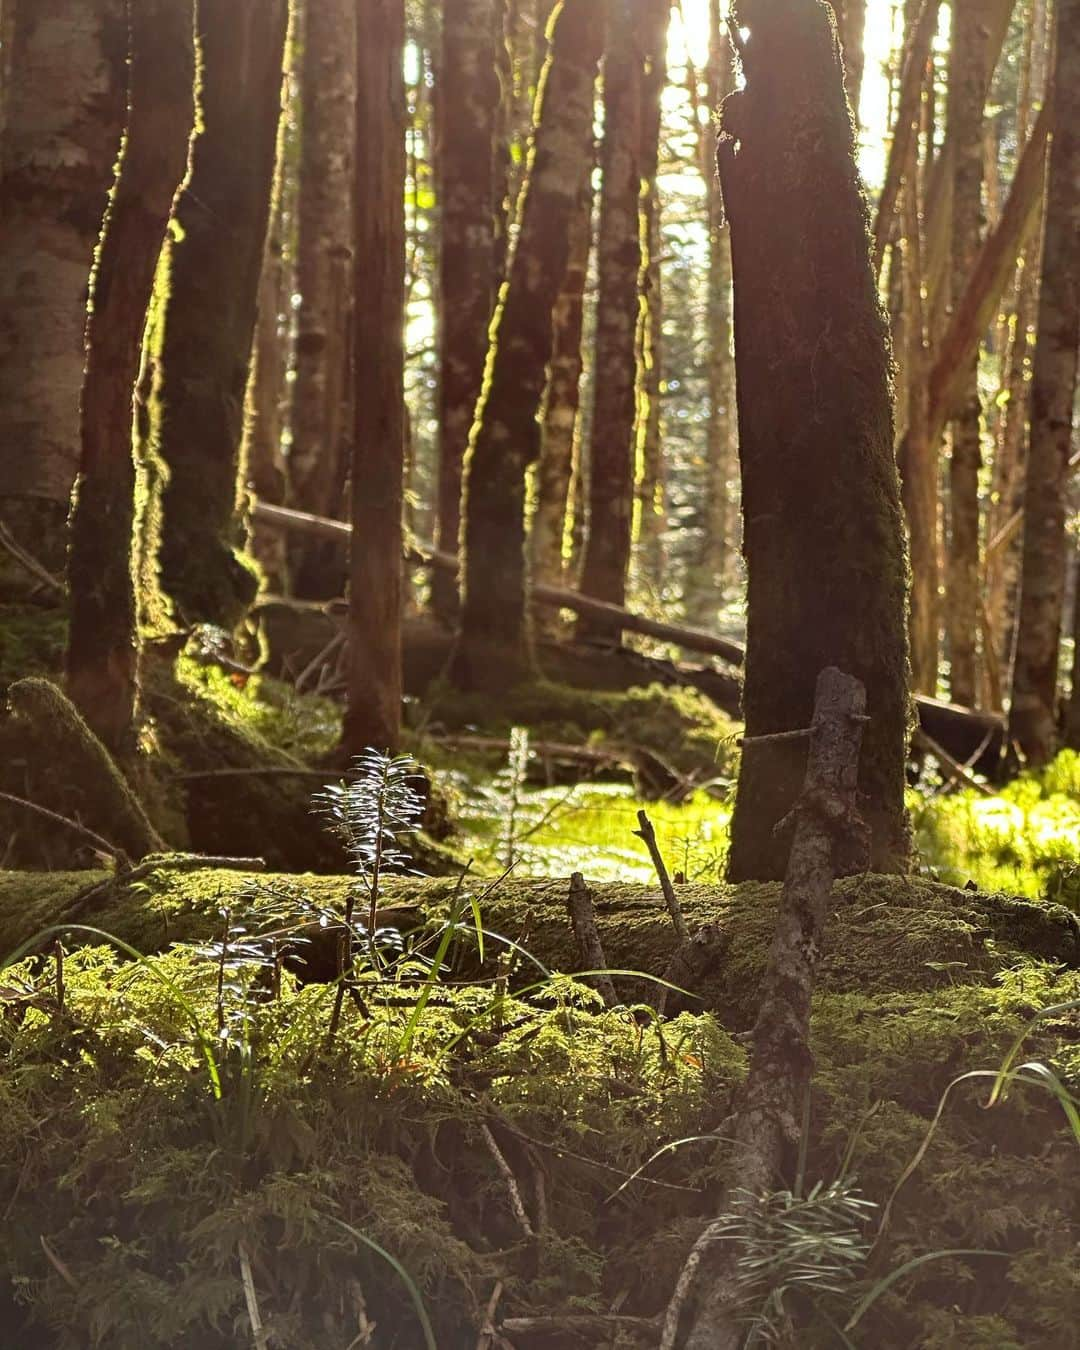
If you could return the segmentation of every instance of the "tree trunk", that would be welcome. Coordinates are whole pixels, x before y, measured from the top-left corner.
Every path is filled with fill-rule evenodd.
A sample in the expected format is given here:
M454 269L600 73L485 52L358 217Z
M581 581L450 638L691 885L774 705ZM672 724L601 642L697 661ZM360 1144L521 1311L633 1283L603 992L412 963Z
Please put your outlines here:
M867 0L834 0L833 6L840 38L845 77L845 89L856 127L860 124L859 114L865 62L864 44Z
M0 154L4 184L0 199L0 519L52 572L63 570L67 517L80 454L80 395L84 366L88 284L124 124L128 25L126 0L5 0L10 81L5 83L6 120ZM20 572L12 575L10 590L21 591L25 578ZM0 572L0 587L9 590L7 570Z
M640 192L643 158L642 121L643 52L641 43L646 0L617 0L612 14L610 42L604 64L604 136L601 151L601 192L597 260L599 297L594 354L594 398L591 428L589 491L589 525L580 583L583 593L616 605L624 604L631 545L634 490L634 438L637 380L636 334L639 310L641 257ZM578 637L617 637L617 632L584 618L577 625Z
M1073 409L1077 383L1077 348L1080 341L1080 171L1080 0L1058 0L1054 81L1054 115L1047 184L1046 223L1031 394L1030 434L1025 492L1021 590L1009 733L1031 763L1044 763L1051 757L1057 744L1056 702L1066 563L1066 498Z
M596 71L604 36L604 10L592 0L564 0L553 19L552 46L537 98L536 130L521 207L518 240L494 319L484 387L477 406L465 468L462 632L451 669L458 687L495 690L510 687L533 670L526 595L524 504L526 469L538 457L540 432L536 417L552 347L552 312L569 259L569 226L591 167L590 151Z
M92 303L86 334L87 364L82 399L80 465L70 526L69 584L70 620L66 658L68 694L93 731L114 754L134 749L139 652L133 537L136 477L132 438L134 392L154 278L175 194L185 172L193 118L194 53L192 0L142 0L132 6L127 133L92 284Z
M585 291L591 247L594 197L591 179L582 190L579 207L570 227L570 258L563 284L553 312L553 344L545 399L536 489L536 506L530 526L530 573L533 583L562 587L567 582L564 552L569 495L580 428L580 401L583 360L582 341ZM537 606L532 617L538 633L552 637L560 631L559 611Z
M299 299L292 415L292 441L288 462L290 499L299 509L336 517L345 507L342 495L348 449L350 330L352 312L354 119L356 98L356 0L300 0L301 87L296 282ZM326 598L336 592L337 578L324 549L315 541L307 541L290 557L294 593L310 598Z
M860 769L860 798L870 830L872 867L885 872L906 869L910 845L904 805L904 768L910 709L905 618L907 559L894 454L888 338L870 263L865 214L831 11L817 0L782 0L748 23L746 88L725 100L718 160L732 240L735 298L735 338L749 618L744 703L748 738L789 731L809 725L817 671L835 663L866 685L870 715ZM733 879L778 877L784 870L791 829L778 840L773 830L792 810L805 770L805 743L779 740L746 747L733 816L729 872ZM802 222L793 247L792 221Z
M957 414L952 422L949 470L949 541L946 586L946 623L950 663L950 692L952 701L970 706L977 700L976 638L980 596L978 481L981 464L981 408L978 390L978 347L966 363ZM986 37L982 14L983 0L954 0L952 37L948 79L947 133L953 148L951 290L954 305L961 297L979 250L982 219L984 75Z
M699 150L706 187L709 248L707 307L708 345L707 350L708 412L702 533L698 555L687 585L687 615L692 621L706 626L714 622L722 601L730 557L734 551L731 538L737 527L728 483L736 475L737 429L732 301L731 244L715 163L715 133L711 121L704 125L698 122ZM735 86L731 52L723 34L719 0L710 0L710 30L708 96L710 110L717 109Z
M499 284L496 249L497 136L501 96L496 45L501 32L496 0L446 0L443 23L443 49L437 89L439 124L438 178L441 207L439 274L439 335L440 357L438 475L435 532L436 546L450 553L458 552L461 512L462 467L472 422L483 381L489 326ZM433 579L432 602L437 615L449 622L457 618L459 593L452 577L440 574Z
M396 751L401 731L402 670L401 665L403 490L406 427L404 397L405 257L404 193L405 189L404 0L362 0L358 14L363 40L358 43L356 139L355 400L351 482L352 529L348 626L349 656L347 704L342 737L342 751L355 756L368 747Z
M1064 743L1070 749L1080 752L1080 548L1074 548L1073 582L1074 586L1073 607L1073 655L1070 694L1065 710L1064 725Z
M163 328L156 431L160 453L168 472L163 494L161 563L163 586L185 619L234 626L255 594L258 582L251 562L242 552L245 532L238 507L243 419L272 193L287 17L287 0L199 0L196 19L199 50L199 132L193 145L190 176L177 204L178 233L171 246L169 295Z

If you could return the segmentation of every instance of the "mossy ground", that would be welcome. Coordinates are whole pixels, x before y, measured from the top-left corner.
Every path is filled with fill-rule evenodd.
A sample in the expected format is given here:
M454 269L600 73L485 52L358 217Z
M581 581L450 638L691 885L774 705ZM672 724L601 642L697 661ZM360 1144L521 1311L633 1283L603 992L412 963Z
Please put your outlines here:
M495 1281L504 1284L499 1316L621 1311L648 1319L662 1309L702 1220L712 1213L725 1177L725 1126L744 1067L744 1050L731 1036L752 1021L777 892L776 886L682 887L692 927L713 918L728 936L701 1005L658 1022L630 1006L605 1011L583 985L551 977L529 993L534 968L522 961L504 998L490 982L440 983L416 1021L418 966L364 988L366 1015L349 1003L336 1049L325 1047L332 985L297 986L287 974L277 1001L257 994L257 967L230 961L219 998L220 909L241 913L254 886L296 907L339 908L347 880L175 871L167 860L136 889L114 891L86 920L167 952L135 965L98 946L74 951L65 960L63 1010L57 1006L54 961L6 970L0 1122L0 1256L20 1347L229 1347L249 1339L238 1251L249 1254L262 1314L280 1345L345 1346L374 1320L377 1346L413 1350L425 1343L405 1281L370 1242L398 1261L422 1296L441 1348L473 1347ZM882 1206L914 1156L951 1081L967 1070L993 1070L1036 1011L1080 997L1080 945L1071 916L1059 909L892 878L860 877L838 887L814 1014L815 1084L808 1141L807 1180L854 1172L865 1195ZM913 1269L865 1315L851 1343L879 1347L1074 1347L1080 1247L1078 1147L1052 1094L1020 1085L986 1112L987 1079L956 1084L921 1162L898 1192L872 1277L928 1252L973 1248L996 1254L936 1259ZM488 927L526 940L550 968L575 965L563 908L565 882L507 883L483 904ZM670 954L669 926L654 888L625 886L599 889L596 904L610 964L655 970ZM41 922L88 877L5 877L0 888L4 940ZM1066 1010L1033 1031L1022 1052L1080 1089L1079 1021ZM446 913L450 882L394 881L387 897ZM526 1339L546 1347L610 1347L607 1333ZM814 1317L802 1345L836 1345L824 1317ZM852 1309L840 1298L822 1306L835 1323ZM624 978L619 992L632 1001L649 987ZM656 1345L624 1328L619 1347ZM503 1163L533 1235L523 1229ZM221 1081L216 1099L206 1055Z

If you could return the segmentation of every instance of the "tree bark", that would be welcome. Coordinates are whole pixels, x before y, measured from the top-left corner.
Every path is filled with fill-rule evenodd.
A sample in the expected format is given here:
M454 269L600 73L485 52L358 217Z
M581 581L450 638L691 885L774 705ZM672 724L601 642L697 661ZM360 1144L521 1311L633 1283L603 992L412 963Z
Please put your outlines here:
M450 673L460 688L499 690L526 678L533 670L526 595L525 540L525 474L539 452L539 429L536 419L552 345L552 312L569 258L569 226L590 170L589 135L593 122L595 77L604 35L604 8L591 0L564 0L553 17L552 44L537 98L536 130L521 207L518 239L494 319L484 385L477 407L465 466L462 631Z
M296 282L299 297L292 416L292 440L288 462L290 499L299 509L334 517L346 509L343 497L349 437L350 326L352 317L354 120L356 101L356 0L300 0L301 87ZM339 579L328 567L324 550L310 540L311 546L297 548L290 561L295 594L323 599L334 593Z
M978 344L964 366L957 414L952 421L949 469L949 539L946 584L946 624L950 664L950 691L953 702L974 705L977 687L976 642L980 596L979 537L979 475L981 467L981 407L978 389ZM983 0L954 0L951 50L948 77L947 132L952 148L952 203L951 292L954 304L960 300L979 251L982 222L984 77L986 36L982 14Z
M564 549L570 488L580 427L584 300L591 246L594 197L591 180L586 183L570 228L570 257L563 285L553 311L553 344L545 398L536 488L536 505L530 528L530 577L534 583L559 587L567 583ZM550 608L534 607L533 620L538 634L552 636L560 630L559 612Z
M1077 350L1080 339L1080 161L1080 0L1058 0L1054 76L1054 119L1047 180L1046 219L1035 353L1033 361L1029 450L1025 492L1021 590L1009 727L1010 735L1031 763L1044 763L1053 755L1057 742L1057 689L1066 564L1066 506L1073 408L1077 385Z
M907 869L910 847L904 804L904 765L909 722L907 638L905 620L907 559L893 444L889 342L870 263L865 206L854 162L854 146L832 13L820 0L783 0L762 13L744 0L735 17L749 28L745 90L727 97L718 160L732 240L735 295L735 338L749 619L744 704L748 738L808 725L817 671L838 663L866 686L872 716L860 769L860 788L871 833L872 866L884 872ZM732 879L773 878L783 873L790 838L773 834L796 800L805 768L805 746L785 741L759 743L744 754L735 803L729 870ZM801 220L799 247L792 246L792 220Z
M599 298L594 353L594 390L589 459L589 525L580 583L583 593L616 605L624 604L631 547L634 492L634 435L638 370L636 344L641 272L640 191L643 162L642 153L643 22L646 0L616 0L603 76L604 134L601 150L601 190L597 261ZM617 632L583 617L577 627L579 637L617 637Z
M404 0L362 0L358 16L363 39L358 44L357 80L355 274L355 403L351 482L351 523L348 691L341 749L352 756L367 748L395 751L400 737L402 686L401 652L404 453L406 432L404 395L405 259L404 193L405 189Z
M1064 716L1064 743L1068 748L1080 752L1080 548L1074 548L1074 558L1073 579L1074 588L1073 607L1073 655L1070 693Z
M84 366L88 284L124 124L128 19L126 0L5 0L7 34L4 137L0 152L4 186L0 198L0 519L52 572L63 570L68 510L80 454L79 405ZM9 589L18 592L25 578L13 575ZM0 583L9 590L6 571Z
M501 98L497 45L501 32L497 0L446 0L443 21L443 46L438 93L439 138L438 177L441 206L439 272L439 336L440 358L438 471L435 529L436 546L452 554L458 551L461 516L462 465L483 380L489 327L500 281L496 243L498 129ZM452 577L440 574L433 579L432 602L437 615L449 622L458 616L458 593Z
M185 172L193 118L194 53L192 0L141 0L131 8L128 122L118 177L105 225L92 287L92 301L86 336L86 368L81 407L81 454L70 528L69 580L70 614L66 660L68 694L93 731L113 754L134 750L139 653L133 533L136 498L136 475L132 441L134 392L154 278L175 195Z
M836 16L845 74L845 89L856 127L860 124L859 114L865 62L864 44L867 0L835 0L833 7Z
M177 206L178 233L171 246L169 295L163 325L156 433L160 454L168 470L162 503L161 569L164 588L186 621L204 620L229 628L239 620L258 587L253 565L242 551L246 533L238 510L243 419L272 194L287 17L287 0L200 0L197 11L197 36L200 62L199 133L193 143L190 175Z

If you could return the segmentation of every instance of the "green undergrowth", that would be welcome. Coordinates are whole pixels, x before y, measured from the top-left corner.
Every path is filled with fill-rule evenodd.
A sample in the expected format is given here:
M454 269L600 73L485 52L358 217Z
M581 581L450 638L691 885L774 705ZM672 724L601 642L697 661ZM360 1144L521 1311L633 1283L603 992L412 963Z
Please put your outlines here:
M990 797L971 790L925 798L911 794L911 807L922 865L944 881L961 886L970 878L983 890L996 890L1059 902L1080 912L1080 754L1066 749L1043 771L1027 772Z
M739 887L718 910L730 932L713 1011L689 1007L660 1022L638 1003L642 982L617 981L627 1005L605 1010L592 990L518 956L501 981L478 977L451 952L433 984L419 952L382 979L365 974L332 1048L326 1042L335 986L298 983L285 971L277 992L242 935L224 961L220 915L292 886L325 908L332 880L169 874L167 868L86 922L105 924L139 902L162 923L169 893L186 884L205 896L219 933L135 963L105 946L70 951L59 980L55 957L4 971L0 1090L0 1315L20 1347L219 1348L251 1342L241 1263L246 1260L269 1346L360 1346L371 1322L379 1350L417 1350L425 1344L418 1299L441 1350L473 1349L495 1284L504 1286L496 1318L607 1312L650 1318L662 1310L703 1221L713 1215L725 1179L726 1133L746 1053L730 1034L753 1019L777 888ZM1046 907L997 908L993 899L919 883L867 877L840 888L814 1013L815 1086L809 1119L806 1183L843 1177L871 1202L863 1237L872 1241L897 1184L889 1220L864 1281L850 1296L824 1300L800 1345L832 1347L859 1294L911 1258L960 1249L994 1254L933 1259L913 1268L871 1305L848 1339L863 1347L1075 1347L1080 1252L1078 1147L1055 1096L1030 1082L987 1111L990 1078L949 1084L970 1069L994 1070L1039 1010L1080 998L1080 975L1053 961ZM521 885L484 901L490 961L515 907L533 955L550 969L574 959L554 938L563 886ZM662 922L656 893L629 887L597 891L597 910L610 964L622 966ZM1080 1091L1080 1019L1068 1008L1033 1028L1021 1054ZM541 1345L609 1349L612 1331L540 1340ZM713 888L684 887L693 923L704 917ZM456 903L448 883L433 882L432 916ZM656 1330L637 1338L627 1324L617 1347L655 1347ZM388 899L418 898L423 884L400 881ZM67 896L84 879L61 878ZM658 959L639 950L639 970Z

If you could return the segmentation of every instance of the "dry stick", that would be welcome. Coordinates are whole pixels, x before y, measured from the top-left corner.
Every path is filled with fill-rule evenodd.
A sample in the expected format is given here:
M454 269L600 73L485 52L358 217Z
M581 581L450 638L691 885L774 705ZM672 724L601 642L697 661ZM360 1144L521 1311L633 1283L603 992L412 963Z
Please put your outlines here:
M943 767L948 770L953 779L959 779L967 786L987 797L994 797L994 792L985 784L980 782L971 774L966 766L955 758L926 733L917 729L914 739L917 745L938 760Z
M126 857L124 851L114 844L108 841L91 829L78 822L31 801L0 790L0 799L34 813L72 830L94 845L99 852L120 860Z
M690 941L690 933L677 896L658 845L654 827L646 812L642 809L637 812L639 829L631 832L645 842L660 883L661 888L679 943Z
M756 1023L753 1030L751 1062L736 1123L729 1172L738 1189L729 1186L720 1214L756 1205L794 1170L803 1132L803 1107L810 1082L812 1062L808 1045L811 1001L820 949L836 870L834 855L837 845L862 828L855 811L859 751L865 722L866 693L860 682L831 666L819 674L804 790L795 810L796 826ZM708 1225L689 1254L666 1313L660 1350L673 1350L686 1300L695 1283L703 1284L699 1303L684 1350L737 1350L745 1338L746 1324L740 1318L743 1289L738 1270L740 1243L721 1240L723 1219ZM707 1280L697 1279L706 1253L712 1257Z
M595 972L603 972L607 965L597 927L591 892L581 873L575 872L571 878L567 906L582 963L585 969ZM606 973L594 974L596 985L607 1007L615 1006L618 1000L611 978Z
M246 1305L256 1350L267 1350L269 1343L266 1331L263 1325L257 1299L249 1255L245 1243L241 1241L237 1244Z
M62 595L66 593L66 585L46 569L42 564L20 545L4 524L0 522L0 546L37 580L56 593Z
M480 1129L486 1145L506 1183L512 1211L526 1238L533 1240L536 1235L524 1206L515 1175L486 1122L481 1122Z
M509 1333L568 1333L612 1332L622 1327L644 1331L655 1331L659 1325L658 1319L615 1314L582 1314L572 1315L531 1316L507 1318L500 1323L500 1330Z
M987 557L996 553L1010 544L1019 534L1023 524L1024 513L1022 509L1016 511L988 542L985 547L985 553ZM1080 449L1072 454L1068 462L1068 468L1073 469L1080 466Z
M497 1279L486 1307L477 1342L476 1350L489 1350L496 1333L494 1326L494 1318L497 1306L503 1291L503 1283Z

